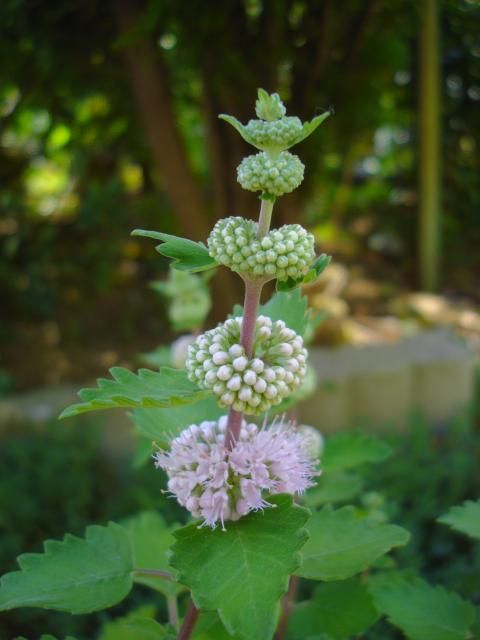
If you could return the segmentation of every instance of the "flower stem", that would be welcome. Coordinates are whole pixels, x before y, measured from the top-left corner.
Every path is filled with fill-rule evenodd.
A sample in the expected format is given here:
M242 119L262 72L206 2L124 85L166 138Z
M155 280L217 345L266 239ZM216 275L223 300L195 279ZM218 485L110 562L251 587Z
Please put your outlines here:
M173 580L173 577L171 573L166 571L154 569L146 569L138 568L134 569L134 573L141 575L156 577L168 580Z
M190 637L196 623L199 615L199 611L195 606L192 600L190 598L188 609L181 628L177 637L177 640L189 640Z
M177 600L176 596L168 596L167 599L168 618L171 625L177 628L178 622L178 615Z
M270 228L272 214L274 202L274 200L268 199L269 200L261 199L261 206L258 224L258 238L261 239L267 234Z
M251 358L253 354L253 346L257 316L264 281L260 279L249 279L245 281L245 291L243 317L240 342L243 347L248 358ZM226 443L227 447L231 447L237 440L240 434L241 425L243 413L231 408L228 415L228 421L226 439ZM274 202L273 200L263 200L262 198L258 224L258 238L261 239L268 233L270 226Z
M290 578L288 590L283 599L282 604L282 609L275 637L275 640L285 640L289 617L294 605L294 601L298 587L299 580L297 576L291 576Z
M260 280L251 280L245 282L245 293L243 318L240 341L248 358L252 357L255 328L263 282Z

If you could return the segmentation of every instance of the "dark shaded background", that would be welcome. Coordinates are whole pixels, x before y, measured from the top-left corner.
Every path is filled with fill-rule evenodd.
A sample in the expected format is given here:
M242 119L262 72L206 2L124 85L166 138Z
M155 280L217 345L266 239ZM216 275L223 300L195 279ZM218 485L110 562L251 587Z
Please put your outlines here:
M240 158L250 151L234 130L216 116L225 111L246 122L252 115L256 89L279 90L291 113L307 119L333 105L336 114L297 150L308 169L302 189L280 200L275 223L301 219L315 231L320 247L330 249L336 259L363 266L398 287L420 287L417 248L420 219L418 189L419 157L418 104L422 90L418 62L422 4L412 0L227 1L222 3L124 0L108 3L92 0L35 1L5 0L0 8L1 39L0 92L0 285L2 296L0 335L4 385L21 389L33 384L84 379L169 337L162 308L146 284L167 268L148 241L128 237L132 227L158 228L204 240L214 220L226 215L256 215L257 199L236 184L235 171ZM442 258L438 274L441 291L478 300L478 259L480 198L478 136L480 116L480 8L474 0L439 1L441 40L422 44L439 51L441 68ZM217 302L213 317L223 314L240 294L224 272L214 279Z

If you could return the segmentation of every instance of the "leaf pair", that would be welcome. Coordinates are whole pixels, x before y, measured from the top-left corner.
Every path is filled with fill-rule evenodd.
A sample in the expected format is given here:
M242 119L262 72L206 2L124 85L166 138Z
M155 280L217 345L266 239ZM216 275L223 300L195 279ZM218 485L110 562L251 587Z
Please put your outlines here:
M280 597L287 588L289 575L294 574L316 580L336 580L350 577L363 570L391 548L408 542L408 533L399 527L371 522L358 516L352 507L346 507L337 511L327 508L309 518L308 510L293 504L291 496L276 496L268 500L275 506L228 524L227 531L210 531L193 524L174 533L177 542L173 545L171 564L179 571L179 580L190 588L197 607L208 610L216 610L228 631L241 639L271 640L276 624Z
M146 237L162 241L155 248L160 254L171 259L173 268L183 271L189 271L194 273L209 270L218 266L216 260L211 257L206 246L202 243L160 232L138 229L132 231L132 235ZM330 263L331 257L322 253L314 262L306 275L298 279L289 278L285 281L277 282L277 291L289 291L301 285L314 282Z
M319 585L314 592L312 599L299 604L291 617L289 627L289 637L293 640L318 637L321 631L331 640L347 640L363 633L378 620L381 615L385 615L390 623L400 629L409 640L464 640L472 637L469 633L469 629L474 619L474 608L456 594L439 587L434 587L419 578L408 576L399 572L389 572L363 580L355 578L338 582L330 582Z
M315 117L310 121L304 123L302 129L296 137L290 141L288 145L281 145L281 150L286 150L301 142L313 133L317 127L331 115L331 111L327 111ZM226 114L220 114L219 118L225 121L237 130L237 131L245 141L260 150L268 150L268 145L259 145L249 133L247 127L234 117Z
M264 640L271 639L277 620L279 601L292 573L315 580L333 581L350 578L365 569L392 547L406 543L409 535L399 527L372 522L358 516L351 506L336 511L327 507L310 518L308 510L293 504L291 496L277 496L271 499L272 507L229 524L227 531L214 531L192 524L172 534L157 514L147 513L125 522L125 528L112 523L106 527L88 527L85 540L67 535L63 542L45 542L45 554L28 554L18 558L21 570L2 577L0 592L0 611L22 606L36 606L74 613L86 613L111 606L125 597L135 581L153 587L168 596L176 596L183 588L182 584L165 582L141 573L142 568L163 570L167 567L166 550L174 538L172 564L179 574L179 582L188 586L198 607L207 610L217 611L228 632L239 638ZM115 638L129 638L134 631L136 638L171 638L171 631L152 622L133 618L118 621ZM313 603L322 610L321 602L327 593L331 607L342 592L351 601L358 596L366 600L358 581L352 581L341 587L322 585L316 592ZM399 606L398 584L379 590L383 599L378 608L402 628L404 612ZM371 611L350 616L348 624L359 633ZM412 595L444 602L444 594L423 595L424 588ZM300 607L299 619L311 619L311 604ZM328 635L334 639L343 637L338 630L328 627ZM464 636L438 635L434 640L453 640ZM461 605L463 614L470 612L466 604L451 604L453 612ZM217 626L215 619L206 617L202 626ZM430 640L433 636L413 636L416 640ZM324 614L333 623L332 612ZM449 611L446 600L442 610ZM219 637L227 637L222 631Z

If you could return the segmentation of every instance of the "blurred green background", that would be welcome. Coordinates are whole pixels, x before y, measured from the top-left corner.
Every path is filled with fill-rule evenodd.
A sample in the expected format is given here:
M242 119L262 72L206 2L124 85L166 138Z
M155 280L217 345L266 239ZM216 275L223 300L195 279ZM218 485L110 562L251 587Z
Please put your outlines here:
M282 93L290 113L307 119L331 106L336 112L314 136L297 149L308 170L303 188L279 201L275 223L300 219L315 231L320 247L331 251L335 259L363 267L395 287L414 289L437 284L439 290L478 302L480 193L478 135L480 124L480 7L475 0L420 2L409 0L286 1L230 0L221 3L123 0L109 4L95 0L65 0L47 3L33 0L6 0L1 4L0 135L1 367L5 384L21 389L35 384L84 379L148 346L169 338L160 306L146 284L168 267L148 243L128 236L134 227L157 228L204 240L213 222L224 215L256 216L257 200L237 185L234 172L241 157L252 151L216 114L228 112L245 121L252 117L257 86ZM223 275L214 279L217 301L216 318L241 294L222 280ZM425 196L438 204L433 221L421 197L426 183L438 174L441 191ZM438 14L439 33L423 28L428 7ZM438 142L441 166L421 161ZM438 111L439 119L437 143L426 130ZM440 258L433 254L440 238ZM418 246L422 240L424 257L420 259Z

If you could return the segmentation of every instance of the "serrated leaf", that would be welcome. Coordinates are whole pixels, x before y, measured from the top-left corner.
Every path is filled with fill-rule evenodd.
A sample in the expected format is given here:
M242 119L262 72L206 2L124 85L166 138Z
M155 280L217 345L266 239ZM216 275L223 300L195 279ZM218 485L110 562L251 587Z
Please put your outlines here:
M137 570L144 569L151 569L171 572L174 577L174 573L169 567L167 553L174 540L172 532L178 525L168 526L160 514L148 510L128 519L122 523L129 535L132 547L133 561L135 571L134 582L148 586L162 593L166 596L176 596L186 588L174 581L154 576L144 575Z
M352 506L347 506L335 511L329 506L313 514L307 525L310 537L302 552L304 562L296 574L302 577L326 581L341 580L346 579L368 568L375 560L395 547L404 545L408 542L409 534L406 530L395 525L379 523L358 515Z
M363 583L359 579L353 578L345 581L325 583L318 586L310 600L299 604L291 616L289 623L289 637L293 640L303 640L308 637L324 632L334 640L347 640L364 632L377 621L379 615L376 610L371 596Z
M322 468L326 471L340 470L349 469L362 464L382 461L391 455L392 451L389 445L376 437L359 433L342 433L332 436L327 439L324 453L322 457Z
M141 610L137 610L123 617L119 618L107 623L103 628L98 640L175 640L176 636L174 628L170 625L164 626L155 621L151 615L143 615Z
M346 472L328 472L323 474L318 478L316 486L308 490L304 498L304 503L309 507L317 507L327 504L350 501L353 498L360 492L364 484L363 479L360 475Z
M145 369L140 369L137 374L121 367L115 367L109 370L113 379L97 379L98 388L81 389L78 394L83 402L69 406L61 413L60 418L65 418L93 410L132 407L168 407L191 403L207 395L188 379L186 371L164 367L158 372Z
M458 531L474 538L480 539L480 500L475 501L465 501L462 505L452 507L448 513L438 518L438 521L449 526Z
M172 259L172 267L178 270L198 272L216 267L219 264L209 255L207 247L202 243L160 232L137 229L130 235L146 237L163 242L155 247L158 253L168 258Z
M225 414L225 410L219 407L213 396L212 395L187 405L162 409L137 409L131 413L131 417L141 434L149 439L154 441L161 446L167 446L170 442L171 438L176 436L184 429L193 424L198 424L205 420L215 420Z
M470 637L468 631L474 621L475 615L474 607L455 593L447 591L440 586L434 587L419 579L412 581L400 580L396 574L390 583L384 577L379 583L374 581L370 584L369 589L373 596L376 607L382 613L387 616L390 623L401 629L410 640L464 640Z
M107 608L121 601L130 591L133 581L132 571L133 567L132 551L128 534L122 526L111 522L108 526L88 526L84 540L67 534L63 541L45 541L43 554L24 554L17 559L21 570L4 575L0 581L0 611L21 607L38 607L70 612L74 614L87 613Z
M297 569L300 563L299 551L308 537L303 527L310 512L294 504L291 496L279 495L268 499L275 506L242 518L235 522L227 522L227 531L199 528L196 523L174 532L177 542L173 545L171 564L179 571L179 580L191 589L193 599L197 607L203 610L217 610L220 617L228 632L245 640L271 640L275 628L280 597L287 589L289 575Z

